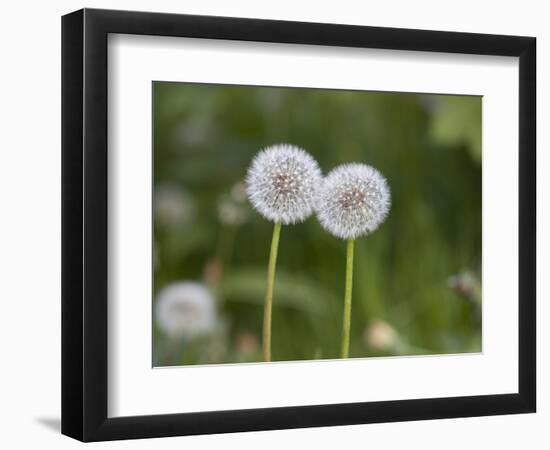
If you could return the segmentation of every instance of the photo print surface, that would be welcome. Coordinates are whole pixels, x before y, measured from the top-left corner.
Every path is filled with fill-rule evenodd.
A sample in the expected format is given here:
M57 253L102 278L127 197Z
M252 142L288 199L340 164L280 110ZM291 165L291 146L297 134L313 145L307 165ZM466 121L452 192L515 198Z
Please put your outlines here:
M482 97L470 96L156 82L152 86L153 104L153 367L172 366L472 353L482 351L481 320L481 163Z

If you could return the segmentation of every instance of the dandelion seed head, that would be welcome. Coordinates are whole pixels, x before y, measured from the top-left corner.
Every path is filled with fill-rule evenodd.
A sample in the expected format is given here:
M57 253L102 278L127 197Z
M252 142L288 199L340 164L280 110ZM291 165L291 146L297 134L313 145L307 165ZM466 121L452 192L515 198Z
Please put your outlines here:
M380 172L372 167L364 164L353 163L340 166L331 171L324 180L318 194L316 205L318 219L323 228L335 236L344 239L353 239L371 233L376 230L385 219L389 211L391 203L391 196L389 187L386 180Z
M302 222L313 213L315 200L322 178L321 172L317 163L309 154L300 148L286 144L280 144L266 148L256 155L247 173L246 184L248 197L254 208L267 219L277 223L288 224Z
M395 329L388 323L382 320L374 320L364 332L364 341L367 346L379 350L388 350L394 347L398 340L398 335Z
M217 316L214 298L206 286L198 282L183 281L170 284L162 289L158 294L155 305L155 320L160 329L171 338L193 339L212 332L217 322Z

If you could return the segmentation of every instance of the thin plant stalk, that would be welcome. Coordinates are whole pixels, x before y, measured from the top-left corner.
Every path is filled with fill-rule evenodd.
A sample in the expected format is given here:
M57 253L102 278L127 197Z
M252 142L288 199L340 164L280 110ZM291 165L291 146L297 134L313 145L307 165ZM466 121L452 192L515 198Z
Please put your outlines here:
M276 264L281 227L281 223L275 223L273 231L268 268L267 285L264 308L263 335L262 345L264 361L268 362L271 361L271 333L272 313L273 291L275 279Z
M348 358L349 354L350 333L351 323L352 288L353 282L353 270L354 248L354 239L348 239L347 242L346 269L345 292L342 335L341 350L341 358Z

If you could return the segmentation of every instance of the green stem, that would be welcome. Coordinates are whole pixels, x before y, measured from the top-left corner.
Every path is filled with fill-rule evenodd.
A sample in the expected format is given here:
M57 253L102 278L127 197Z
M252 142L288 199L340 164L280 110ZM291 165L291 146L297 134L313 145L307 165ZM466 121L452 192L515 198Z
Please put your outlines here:
M273 290L275 279L275 272L281 227L281 223L275 223L273 233L268 268L267 285L264 308L263 337L263 342L262 340L264 361L268 362L271 361L271 333L272 311Z
M347 244L346 271L345 292L342 338L341 349L341 358L348 358L349 354L350 331L351 325L351 310L352 296L353 274L354 241L353 239L348 239Z

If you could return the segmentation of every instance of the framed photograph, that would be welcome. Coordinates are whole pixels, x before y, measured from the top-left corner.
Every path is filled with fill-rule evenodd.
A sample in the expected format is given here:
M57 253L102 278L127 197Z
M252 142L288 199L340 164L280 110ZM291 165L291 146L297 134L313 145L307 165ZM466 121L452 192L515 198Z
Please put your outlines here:
M62 289L62 433L83 441L92 441L535 412L536 401L535 318L536 193L535 38L343 25L84 9L62 17Z

